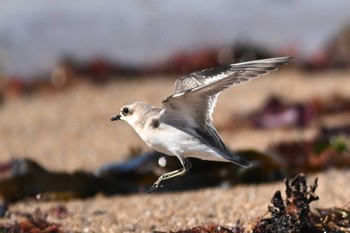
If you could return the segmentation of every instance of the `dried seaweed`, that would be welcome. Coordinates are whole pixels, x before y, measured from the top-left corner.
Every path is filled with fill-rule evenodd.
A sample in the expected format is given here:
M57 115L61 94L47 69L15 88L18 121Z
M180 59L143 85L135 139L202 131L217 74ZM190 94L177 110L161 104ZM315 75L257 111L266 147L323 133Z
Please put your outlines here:
M321 229L330 229L330 228L335 232L350 232L350 210L348 210L341 208L330 208L326 209L322 208L317 208L315 213L313 212L310 217L314 223L316 227L320 228Z
M271 216L260 220L253 230L254 233L273 232L279 233L280 232L306 232L310 233L327 232L350 232L350 214L348 210L338 208L326 209L316 209L316 214L310 210L310 203L319 199L315 192L317 185L317 177L313 184L308 189L305 177L303 174L298 174L295 178L290 181L287 179L285 180L286 190L286 201L283 200L280 191L276 191L271 201L272 206L268 206L268 211Z
M332 137L325 137L321 136L313 140L303 141L285 142L273 145L270 146L270 150L279 155L286 163L286 172L291 175L303 172L312 172L321 171L331 167L340 168L348 168L350 165L350 151L349 144L346 138L336 136Z
M36 162L28 159L16 160L8 163L0 164L0 200L3 199L3 205L0 205L0 217L4 215L8 204L27 198L40 197L41 200L64 200L76 198L84 198L101 193L108 195L137 193L151 185L157 178L160 172L166 172L178 168L179 163L177 158L170 156L166 156L167 166L162 168L157 166L157 160L164 155L157 152L150 152L121 163L107 164L94 173L88 172L77 171L73 173L59 172L53 172L46 169ZM190 158L193 167L188 175L181 178L169 181L165 187L159 191L166 192L176 190L189 190L197 188L219 186L223 184L227 185L231 185L239 183L257 183L281 179L280 164L267 154L262 153L250 150L251 151L242 151L238 153L250 161L258 161L254 167L247 169L239 167L232 163L227 163L208 161L192 158ZM19 167L26 169L15 169Z
M55 223L52 223L47 220L48 215L44 213L43 213L39 208L35 209L33 213L12 213L19 216L19 220L15 220L13 223L1 224L0 222L0 232L9 233L24 232L39 233L62 233L63 231L60 225Z

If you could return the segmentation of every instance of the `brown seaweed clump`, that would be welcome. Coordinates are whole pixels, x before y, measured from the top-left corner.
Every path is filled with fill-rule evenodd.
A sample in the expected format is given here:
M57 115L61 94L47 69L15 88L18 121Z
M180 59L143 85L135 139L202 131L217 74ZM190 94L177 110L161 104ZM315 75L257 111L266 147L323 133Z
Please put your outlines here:
M304 174L298 174L295 178L290 181L285 178L286 192L286 200L283 201L280 191L276 191L271 201L273 205L268 207L268 211L271 215L270 217L261 219L253 230L254 233L277 232L275 233L284 232L318 233L329 232L350 232L350 211L340 208L320 209L316 209L316 214L310 210L310 203L319 199L315 192L317 185L317 177L312 185L308 188Z

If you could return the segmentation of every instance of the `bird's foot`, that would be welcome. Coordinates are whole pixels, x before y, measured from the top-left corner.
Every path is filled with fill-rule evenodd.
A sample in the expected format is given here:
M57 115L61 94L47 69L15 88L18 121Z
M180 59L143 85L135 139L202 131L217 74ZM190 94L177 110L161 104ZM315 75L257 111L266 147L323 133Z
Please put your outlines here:
M159 190L157 189L164 186L160 185L160 184L162 180L162 176L158 178L158 179L151 187L148 191L148 193L155 192L153 191Z
M178 176L182 176L182 175L186 174L191 167L192 166L189 160L186 159L182 157L178 157L180 158L180 161L183 166L183 168L179 169L166 173L165 173L159 177L155 183L152 186L148 192L149 193L150 193L157 190L159 187L163 187L159 184L164 180L166 180L171 179Z
M157 184L153 184L152 186L148 191L148 193L150 193L158 190L159 187L163 187Z

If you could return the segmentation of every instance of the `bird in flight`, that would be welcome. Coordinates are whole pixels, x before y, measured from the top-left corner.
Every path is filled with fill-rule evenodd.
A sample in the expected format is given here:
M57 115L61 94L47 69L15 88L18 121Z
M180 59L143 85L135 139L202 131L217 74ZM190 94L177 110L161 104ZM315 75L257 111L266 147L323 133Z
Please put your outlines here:
M191 73L180 78L175 83L175 90L174 94L162 100L163 108L158 108L144 102L135 102L129 103L122 107L119 114L112 117L111 121L121 120L125 121L134 128L134 129L147 145L155 150L168 155L176 156L180 161L182 168L166 173L160 176L150 189L149 192L155 191L159 188L162 181L186 174L192 166L187 157L193 157L205 160L231 162L243 167L248 167L252 164L229 150L223 142L213 124L212 114L219 94L225 89L251 80L275 70L280 66L287 64L292 60L292 57L278 57L233 64L207 69Z

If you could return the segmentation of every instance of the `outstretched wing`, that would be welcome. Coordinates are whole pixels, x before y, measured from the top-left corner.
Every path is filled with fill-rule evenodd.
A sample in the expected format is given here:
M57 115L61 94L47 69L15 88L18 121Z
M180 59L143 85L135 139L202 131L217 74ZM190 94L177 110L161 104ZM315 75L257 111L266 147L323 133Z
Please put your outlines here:
M162 111L162 120L168 120L175 123L183 124L190 127L199 129L204 132L216 137L217 133L214 127L208 127L212 122L212 113L219 93L228 87L237 85L251 80L275 70L280 66L287 64L293 58L289 57L280 57L276 58L266 59L228 65L204 70L192 73L182 77L175 82L175 93L167 98L162 102L164 107Z

